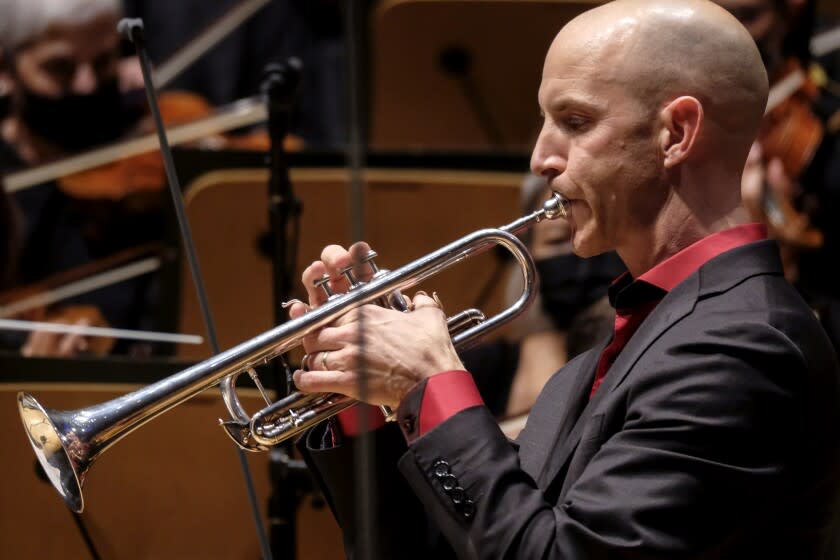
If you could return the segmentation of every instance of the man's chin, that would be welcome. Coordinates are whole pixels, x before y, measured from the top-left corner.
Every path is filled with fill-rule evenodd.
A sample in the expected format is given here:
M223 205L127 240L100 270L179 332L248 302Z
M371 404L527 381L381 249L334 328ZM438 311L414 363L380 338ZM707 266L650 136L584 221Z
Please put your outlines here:
M593 242L593 240L581 236L576 232L572 238L572 250L574 254L582 258L588 258L596 256L606 252L610 249Z

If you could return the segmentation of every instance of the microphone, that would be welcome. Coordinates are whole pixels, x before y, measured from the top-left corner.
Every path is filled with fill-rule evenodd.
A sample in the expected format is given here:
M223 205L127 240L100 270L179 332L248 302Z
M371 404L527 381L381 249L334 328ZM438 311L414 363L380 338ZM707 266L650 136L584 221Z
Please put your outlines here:
M117 29L118 32L130 41L136 43L141 42L143 39L144 24L141 18L123 18L118 22Z
M289 105L299 84L303 66L302 62L297 57L289 57L285 63L275 62L270 63L263 69L263 82L261 86L261 92L269 98L269 101L279 103L284 106Z

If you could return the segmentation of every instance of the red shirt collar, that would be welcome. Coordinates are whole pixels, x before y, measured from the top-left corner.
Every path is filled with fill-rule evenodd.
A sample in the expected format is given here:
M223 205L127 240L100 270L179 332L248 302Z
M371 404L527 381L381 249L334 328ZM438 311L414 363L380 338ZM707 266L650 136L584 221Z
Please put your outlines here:
M730 228L710 235L694 243L668 258L641 275L638 279L658 287L666 291L670 291L707 262L720 254L741 246L767 238L766 225L758 223L751 223Z

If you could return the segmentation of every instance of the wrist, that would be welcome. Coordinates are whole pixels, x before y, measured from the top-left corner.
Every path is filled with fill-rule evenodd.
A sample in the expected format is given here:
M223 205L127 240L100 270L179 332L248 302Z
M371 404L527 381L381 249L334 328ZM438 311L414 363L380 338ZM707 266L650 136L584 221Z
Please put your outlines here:
M466 370L460 359L456 356L444 360L440 360L421 374L415 377L392 377L390 381L391 385L389 393L394 394L394 402L385 404L395 410L400 406L409 394L425 381L439 374L446 372Z

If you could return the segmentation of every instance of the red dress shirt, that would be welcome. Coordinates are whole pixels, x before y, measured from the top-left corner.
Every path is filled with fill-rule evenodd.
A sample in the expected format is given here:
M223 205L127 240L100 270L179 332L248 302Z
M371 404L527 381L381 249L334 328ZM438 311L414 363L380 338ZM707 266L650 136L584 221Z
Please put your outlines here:
M761 224L750 224L731 228L711 235L696 242L658 264L634 280L627 272L614 281L608 292L611 303L616 310L616 315L613 338L600 357L590 395L590 399L600 386L606 374L620 352L644 320L664 296L708 261L725 252L743 245L766 238L766 227Z

